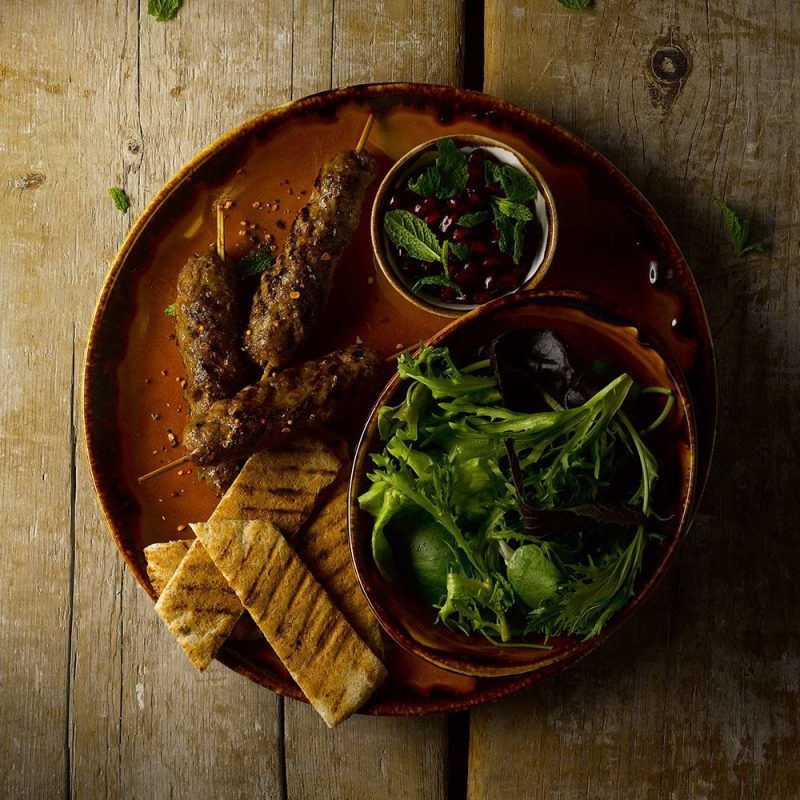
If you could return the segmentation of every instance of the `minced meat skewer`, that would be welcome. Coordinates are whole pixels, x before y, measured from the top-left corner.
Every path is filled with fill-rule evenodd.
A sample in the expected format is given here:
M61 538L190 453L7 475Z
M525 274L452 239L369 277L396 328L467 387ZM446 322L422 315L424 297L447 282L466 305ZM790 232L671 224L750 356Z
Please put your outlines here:
M322 166L307 204L297 214L285 244L272 268L263 273L251 309L248 334L245 339L245 348L249 356L267 372L287 365L318 324L331 289L334 272L343 251L350 242L358 225L366 191L375 174L375 162L368 153L351 150L337 153Z
M245 380L244 360L240 345L241 339L240 318L236 293L236 280L233 266L212 250L203 255L192 255L180 272L177 280L176 319L177 343L187 371L185 395L190 411L190 420L203 415L214 402L233 396L240 390ZM200 470L200 477L218 494L223 494L238 473L241 464L231 463L216 465L210 463Z
M355 345L270 376L266 374L259 382L245 388L229 399L214 402L205 413L192 417L183 434L183 444L189 457L198 465L221 464L245 458L301 428L326 424L347 410L360 393L371 389L378 374L379 360L375 353L362 345Z

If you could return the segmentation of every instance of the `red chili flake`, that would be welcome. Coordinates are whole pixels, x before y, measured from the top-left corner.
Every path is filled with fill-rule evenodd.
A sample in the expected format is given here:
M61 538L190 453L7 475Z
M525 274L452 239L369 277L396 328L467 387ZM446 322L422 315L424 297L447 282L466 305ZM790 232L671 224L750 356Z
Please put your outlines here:
M285 229L286 227L286 223L282 220L278 220L277 219L276 224L279 229Z
M151 415L150 415L153 420L159 420L160 418L160 414L156 413L151 413Z
M147 384L151 384L152 383L152 379L148 377L146 377L144 381L146 385Z
M172 491L170 494L171 497L175 498L179 496L179 493L175 491Z
M292 186L287 189L287 194L292 195L294 194Z
M161 372L162 376L166 376L168 375L168 371L166 369L162 369Z

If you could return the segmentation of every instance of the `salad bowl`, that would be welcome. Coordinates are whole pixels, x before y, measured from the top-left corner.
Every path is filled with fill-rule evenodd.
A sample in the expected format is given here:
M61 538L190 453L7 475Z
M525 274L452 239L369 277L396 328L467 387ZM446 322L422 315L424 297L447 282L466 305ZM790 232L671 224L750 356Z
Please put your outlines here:
M593 636L560 635L502 641L454 629L436 621L436 612L401 575L389 575L376 564L372 546L373 519L359 505L359 499L369 488L374 455L382 450L378 418L383 407L397 405L404 397L407 386L396 374L385 387L368 418L355 455L348 500L350 546L359 582L382 627L399 646L437 666L461 674L485 678L529 673L585 656L621 627L653 591L669 566L691 522L697 481L697 444L693 404L678 363L656 335L644 325L631 323L586 295L568 291L525 292L500 298L458 319L426 342L427 347L447 347L456 364L462 363L501 334L523 328L552 331L586 362L599 361L631 376L638 385L669 388L675 402L650 443L662 469L655 501L658 513L654 541L645 547L641 571L629 602Z

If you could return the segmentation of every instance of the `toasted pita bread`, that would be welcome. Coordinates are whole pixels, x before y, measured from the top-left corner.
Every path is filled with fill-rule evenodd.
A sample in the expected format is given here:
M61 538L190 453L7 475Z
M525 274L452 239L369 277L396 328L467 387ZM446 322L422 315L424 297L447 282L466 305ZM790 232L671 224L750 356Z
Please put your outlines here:
M360 586L352 563L348 538L347 513L347 481L339 478L328 500L308 525L292 535L286 534L287 539L360 636L380 658L383 654L383 643L379 625Z
M307 434L288 439L282 446L251 456L210 519L240 518L244 514L256 514L293 534L312 513L321 492L335 480L345 458L343 440ZM200 543L194 543L166 585L155 606L157 612L199 670L204 670L232 631L244 609Z
M214 520L193 525L196 534L298 685L329 727L337 725L357 710L387 676L386 668L359 636L276 527L266 520Z
M144 548L148 576L149 576L157 595L161 595L165 587L192 545L192 540L175 540L150 545ZM262 634L249 615L245 614L238 621L231 632L230 638L239 641L253 641L263 639Z
M161 595L166 585L193 543L191 540L176 540L152 544L144 548L147 573L157 595Z

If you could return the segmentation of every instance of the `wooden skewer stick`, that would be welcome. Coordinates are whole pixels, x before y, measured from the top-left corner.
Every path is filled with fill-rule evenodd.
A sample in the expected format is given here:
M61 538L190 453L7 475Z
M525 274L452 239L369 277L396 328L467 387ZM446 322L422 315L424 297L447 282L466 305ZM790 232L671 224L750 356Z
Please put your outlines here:
M358 154L364 149L375 121L375 117L374 113L370 113L357 145L355 149L355 153Z
M152 471L138 478L138 483L141 484L164 473L173 469L174 468L191 461L191 457L187 454Z
M224 262L226 257L225 248L224 216L223 209L224 199L220 198L216 204L216 248L219 258Z

